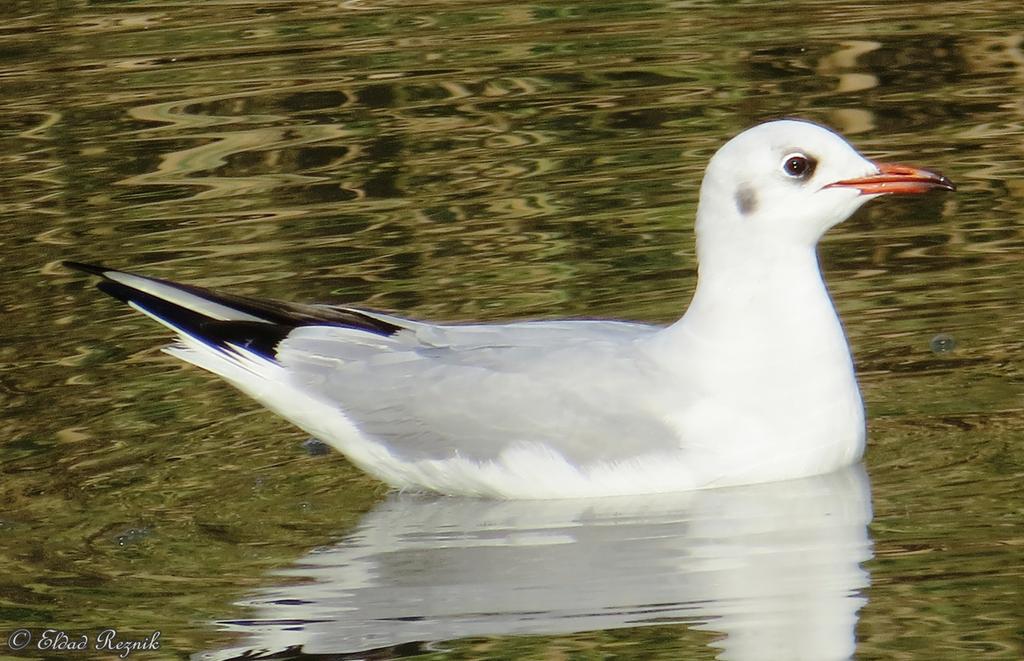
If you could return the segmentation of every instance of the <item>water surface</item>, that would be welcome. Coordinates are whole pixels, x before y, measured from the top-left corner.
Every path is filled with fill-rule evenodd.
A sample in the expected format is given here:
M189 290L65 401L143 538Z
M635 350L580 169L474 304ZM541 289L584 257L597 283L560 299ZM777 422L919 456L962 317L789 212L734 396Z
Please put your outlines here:
M876 202L830 233L820 250L826 275L850 337L868 410L871 517L834 565L828 602L851 618L830 641L855 641L857 659L1022 658L1024 415L1022 222L1024 207L1024 38L1017 2L787 3L620 2L552 3L351 1L347 2L10 3L0 8L0 210L4 275L0 280L0 425L0 644L16 628L94 632L112 625L128 637L162 631L163 656L260 650L266 595L310 583L304 559L318 548L357 554L395 498L337 456L310 454L301 434L214 380L157 352L168 334L58 267L59 259L100 261L246 294L360 304L440 321L603 316L666 324L680 315L695 282L691 224L705 161L726 138L761 120L796 115L835 126L870 156L931 166L959 183L957 194ZM752 658L729 651L728 615L754 622L766 602L738 592L725 610L713 592L666 580L680 589L658 618L565 618L554 628L496 626L494 617L475 628L421 628L422 639L389 639L381 658L423 653L440 658L642 657L649 658ZM692 567L693 526L708 510L682 502L659 526L679 544L634 546L636 528L623 524L622 567L636 568L656 553L666 567ZM442 505L418 501L404 511L414 532L431 521L465 521ZM575 530L583 516L569 508L544 525ZM508 526L530 537L540 524L507 513ZM514 554L513 575L527 585L530 555ZM429 561L422 568L423 587L446 584ZM812 558L820 543L797 537Z

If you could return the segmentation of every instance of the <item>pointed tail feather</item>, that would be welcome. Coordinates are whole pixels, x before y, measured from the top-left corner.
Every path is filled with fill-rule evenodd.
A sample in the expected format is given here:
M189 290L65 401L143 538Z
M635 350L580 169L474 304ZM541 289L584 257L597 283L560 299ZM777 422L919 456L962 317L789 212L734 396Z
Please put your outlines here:
M403 328L378 317L350 308L296 304L223 293L204 288L134 274L98 265L66 261L64 267L102 277L97 288L174 330L221 351L244 348L271 359L275 357L276 345L297 327L311 325L340 326L386 336L393 334Z

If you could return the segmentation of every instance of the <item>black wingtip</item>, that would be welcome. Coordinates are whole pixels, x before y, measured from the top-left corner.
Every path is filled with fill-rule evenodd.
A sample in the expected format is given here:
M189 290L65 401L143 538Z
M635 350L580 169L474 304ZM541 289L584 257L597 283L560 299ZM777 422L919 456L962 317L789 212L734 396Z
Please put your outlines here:
M122 302L135 305L183 332L220 349L232 345L249 349L270 358L274 358L276 345L298 326L321 325L349 328L387 337L401 331L403 327L364 311L341 307L294 304L223 293L196 286L131 273L99 265L68 260L60 263L66 268L102 278L96 285L99 290ZM236 311L243 319L218 320L202 312L160 297L125 282L137 279L161 285Z
M104 280L96 284L96 288L100 291L124 303L132 303L133 297L135 290L110 280Z
M172 302L111 280L105 280L97 284L98 289L116 299L134 306L149 313L177 331L222 352L230 351L232 347L251 351L271 360L275 359L277 346L295 327L260 321L225 321L213 319Z
M60 263L65 268L103 277L105 273L115 270L99 265L91 264L69 260L65 260Z

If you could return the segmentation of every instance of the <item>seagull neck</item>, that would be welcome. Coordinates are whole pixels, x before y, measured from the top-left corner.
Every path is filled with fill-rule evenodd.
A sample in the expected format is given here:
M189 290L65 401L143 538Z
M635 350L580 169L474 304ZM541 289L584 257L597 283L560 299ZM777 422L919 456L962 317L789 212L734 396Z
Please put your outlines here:
M698 292L702 289L715 291L721 294L723 289L730 291L766 293L773 290L783 294L789 288L820 290L821 278L817 256L814 246L777 241L758 237L749 237L724 246L720 244L709 245L699 242L697 246L698 268Z
M768 241L751 245L698 245L699 266L697 287L687 312L676 325L703 334L785 331L802 335L811 329L804 324L814 324L813 328L829 328L825 332L830 335L840 328L831 301L821 275L814 246Z

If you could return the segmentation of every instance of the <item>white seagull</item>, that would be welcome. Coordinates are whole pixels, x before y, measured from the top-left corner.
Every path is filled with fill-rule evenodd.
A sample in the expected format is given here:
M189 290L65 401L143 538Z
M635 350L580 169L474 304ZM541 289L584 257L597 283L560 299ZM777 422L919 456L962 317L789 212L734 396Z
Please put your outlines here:
M220 376L274 412L340 451L361 469L396 488L504 498L586 497L664 492L788 479L828 472L860 460L865 442L864 411L847 342L819 269L815 246L822 235L875 196L955 189L950 179L923 169L868 161L835 133L806 121L782 120L755 126L729 141L711 159L703 180L695 225L700 278L683 318L666 327L602 320L533 321L504 324L432 324L346 306L297 304L233 295L93 265L67 262L66 266L100 276L99 289L172 329L180 341L165 351Z

